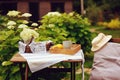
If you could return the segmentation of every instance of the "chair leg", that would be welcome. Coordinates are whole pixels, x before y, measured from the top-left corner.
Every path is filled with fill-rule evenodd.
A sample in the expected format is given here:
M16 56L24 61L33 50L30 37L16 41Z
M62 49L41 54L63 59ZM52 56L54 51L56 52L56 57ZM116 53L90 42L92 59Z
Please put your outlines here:
M75 62L71 62L71 80L75 80Z

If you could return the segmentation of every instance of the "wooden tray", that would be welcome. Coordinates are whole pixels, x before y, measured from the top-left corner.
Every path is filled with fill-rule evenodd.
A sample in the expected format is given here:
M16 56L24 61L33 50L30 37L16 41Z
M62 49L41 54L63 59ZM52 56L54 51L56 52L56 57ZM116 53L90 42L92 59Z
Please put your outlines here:
M49 52L55 54L65 54L72 55L79 51L81 49L81 45L79 44L73 44L70 49L63 49L65 48L61 49L57 48L53 49L50 49Z

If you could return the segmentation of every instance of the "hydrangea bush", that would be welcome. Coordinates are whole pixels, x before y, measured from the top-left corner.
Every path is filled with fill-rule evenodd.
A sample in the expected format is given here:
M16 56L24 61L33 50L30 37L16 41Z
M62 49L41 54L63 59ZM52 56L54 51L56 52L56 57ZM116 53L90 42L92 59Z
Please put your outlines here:
M39 27L38 31L40 35L39 40L51 40L55 43L54 44L62 43L62 41L66 40L70 40L74 43L81 44L82 48L85 53L90 51L91 43L92 35L90 31L89 30L90 23L89 22L87 18L85 18L78 14L74 12L68 13L70 14L65 13L53 12L49 12L49 13L42 17L42 18L39 22L42 24ZM60 63L56 65L58 67L62 65L64 67L68 67L71 65L64 63ZM52 77L51 73L49 79L49 80L53 80L53 76L55 80L59 80L57 79L55 79L56 76L58 76L58 74L54 74ZM65 76L64 74L63 78Z
M39 36L39 34L34 30L29 28L32 28L38 26L38 24L34 22L30 23L32 22L29 20L30 15L31 16L33 15L29 13L22 13L18 11L16 11L12 10L14 11L9 11L5 16L1 15L0 16L0 80L21 80L19 72L19 67L17 66L15 66L9 61L12 56L18 51L18 41L23 40L24 40L25 44L27 39L28 41L31 37L35 37L35 38ZM24 33L30 33L25 37ZM20 34L21 32L21 36Z
M64 13L54 12L50 12L41 18L43 19L39 21L41 22L39 23L43 24L39 26L40 30L38 30L40 35L40 38L38 39L42 40L40 39L44 40L48 39L49 41L49 39L56 43L62 43L63 40L70 40L74 43L77 43L82 45L82 49L86 52L90 51L91 42L92 36L90 31L89 30L90 23L89 23L88 19L83 17L77 13L73 12L69 13L70 14Z

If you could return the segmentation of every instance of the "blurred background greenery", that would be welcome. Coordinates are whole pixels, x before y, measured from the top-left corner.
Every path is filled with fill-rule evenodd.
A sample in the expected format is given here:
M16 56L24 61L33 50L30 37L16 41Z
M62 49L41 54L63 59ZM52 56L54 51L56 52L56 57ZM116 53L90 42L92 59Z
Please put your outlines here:
M49 23L54 23L57 27L55 29L51 29L53 28L45 25L49 25L46 23L48 23L47 21L48 17L47 19L45 16L38 27L33 27L30 25L34 22L29 19L27 19L30 23L26 25L30 26L30 28L34 29L39 32L40 36L41 35L38 40L46 40L51 39L55 42L57 43L61 43L61 41L66 39L67 38L71 39L75 42L77 43L81 43L84 48L85 56L85 66L84 64L85 69L88 69L85 72L85 80L88 80L89 78L90 70L92 66L93 61L94 53L90 51L91 45L91 41L98 33L103 32L103 33L112 35L115 38L120 38L120 0L84 0L84 2L85 10L83 15L80 14L80 0L74 0L74 12L79 14L72 15L75 17L71 18L70 16L66 16L66 14L63 15L63 19L64 17L67 24L70 20L70 23L66 25L62 24L58 25L55 18L59 18L57 16L53 18L48 18L50 19L53 19L53 22L52 21ZM16 66L9 62L9 60L18 50L18 42L20 39L19 34L21 30L22 29L16 30L17 29L11 30L10 31L7 27L7 22L11 20L11 18L5 15L0 14L0 80L20 80L20 75L18 66ZM69 72L68 75L64 75L65 79L64 77L65 80L69 80ZM21 17L19 20L17 17L17 20L15 20L18 24L21 23ZM86 19L87 19L90 24L91 25L86 25L86 23L84 23ZM78 80L81 78L80 74L77 74L77 80ZM62 20L59 20L58 23L60 22L63 23ZM59 36L56 34L61 33ZM76 20L74 20L78 18L80 19ZM43 36L46 34L48 36ZM43 31L43 32L41 31L42 29ZM63 78L63 77L64 76L60 77ZM1 12L2 14L2 9ZM60 27L63 26L65 27ZM40 28L38 29L39 26ZM52 35L55 34L54 36ZM46 24L44 24L45 22ZM42 27L40 27L41 25ZM57 35L57 39L56 37ZM87 46L86 48L86 44ZM3 64L4 62L4 66ZM39 25L39 22L38 23ZM42 25L41 24L42 22ZM44 29L46 30L43 30ZM48 37L49 36L51 37ZM47 37L49 38L46 38ZM83 42L80 42L81 41Z

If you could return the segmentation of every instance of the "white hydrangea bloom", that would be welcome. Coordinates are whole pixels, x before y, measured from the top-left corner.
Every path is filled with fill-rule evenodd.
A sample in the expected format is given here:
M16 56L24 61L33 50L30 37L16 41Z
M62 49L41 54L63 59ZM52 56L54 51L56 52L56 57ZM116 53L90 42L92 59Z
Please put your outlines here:
M28 24L29 22L27 20L23 20L22 24L23 23L24 24Z
M51 27L55 27L55 25L54 24L50 24L47 26Z
M42 28L41 24L38 28Z
M16 25L16 22L14 21L9 21L7 24L7 26L11 26Z
M67 15L73 16L74 14L74 12L71 12Z
M38 26L38 24L36 23L32 23L31 26Z
M29 13L25 13L21 15L23 16L21 17L31 17L33 15Z
M34 30L38 30L38 28L34 28Z
M20 12L18 11L12 10L14 11L10 11L6 14L9 16L15 17L19 15Z
M60 16L62 15L58 12L50 12L46 15L49 16Z
M28 43L31 39L32 37L35 38L39 37L39 35L35 30L24 28L22 32L20 33L20 37L23 39L24 43Z
M21 24L17 27L20 28L27 28L28 26L24 24Z
M16 26L10 25L6 27L9 29L14 29L15 27Z

